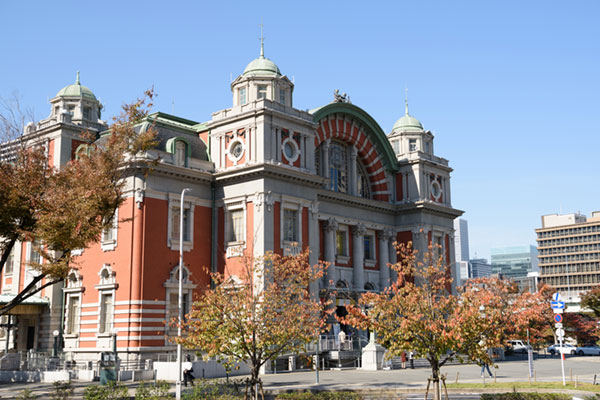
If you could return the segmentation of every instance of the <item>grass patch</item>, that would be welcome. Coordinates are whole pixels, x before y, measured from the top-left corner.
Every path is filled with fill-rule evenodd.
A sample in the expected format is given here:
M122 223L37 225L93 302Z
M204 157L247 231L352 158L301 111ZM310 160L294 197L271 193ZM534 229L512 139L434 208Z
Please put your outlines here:
M471 388L475 389L490 388L506 389L511 390L514 388L519 389L550 389L561 390L568 389L593 392L594 393L600 393L600 385L594 385L590 383L585 383L581 382L577 384L577 388L573 383L567 382L566 386L563 386L562 382L533 382L530 384L527 382L492 382L484 384L480 383L447 383L447 387L459 389L464 388Z

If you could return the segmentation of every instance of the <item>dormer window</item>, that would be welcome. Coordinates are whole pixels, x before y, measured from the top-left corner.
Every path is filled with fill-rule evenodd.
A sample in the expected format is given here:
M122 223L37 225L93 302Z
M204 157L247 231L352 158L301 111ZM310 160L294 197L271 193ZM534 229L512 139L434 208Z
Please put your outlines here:
M75 106L73 105L69 105L68 108L68 113L72 116L74 116Z
M258 85L257 88L257 99L260 99L267 98L267 85Z
M83 118L89 120L91 120L91 108L89 107L84 107L83 110Z
M281 104L285 105L286 103L285 89L280 89L279 92L279 100Z
M176 141L175 146L175 152L174 157L175 165L185 167L186 165L186 143L182 141Z
M247 90L245 87L239 89L239 104L242 105L246 104L247 102Z

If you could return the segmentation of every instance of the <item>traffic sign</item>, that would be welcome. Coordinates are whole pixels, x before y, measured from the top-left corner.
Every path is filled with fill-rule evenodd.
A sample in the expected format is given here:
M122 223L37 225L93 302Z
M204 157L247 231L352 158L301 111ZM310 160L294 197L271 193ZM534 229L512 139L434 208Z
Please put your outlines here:
M561 323L555 323L555 328L560 329L558 328L563 328L563 324Z
M554 302L558 302L562 301L562 297L559 292L557 292L553 294L552 299Z
M552 301L551 303L551 307L554 309L564 309L565 307L565 303L561 301Z
M561 314L555 314L554 316L554 320L557 324L562 322L563 319Z
M557 314L563 313L563 309L558 308L554 308L553 311L556 315Z
M560 328L558 329L556 329L556 333L557 337L561 338L564 337L564 333L565 333L564 329Z

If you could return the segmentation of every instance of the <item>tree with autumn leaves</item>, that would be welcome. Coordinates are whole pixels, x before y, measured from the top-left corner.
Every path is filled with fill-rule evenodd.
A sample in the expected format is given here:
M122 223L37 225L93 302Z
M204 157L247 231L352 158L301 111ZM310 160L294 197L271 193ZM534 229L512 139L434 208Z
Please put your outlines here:
M30 242L43 259L43 263L30 263L29 267L37 273L31 280L8 304L0 306L0 315L8 313L14 307L44 288L64 280L72 268L76 268L73 251L85 248L98 241L103 230L111 225L115 210L124 202L125 178L131 171L132 164L146 169L151 162L140 155L155 145L155 130L152 128L140 133L135 125L149 114L154 94L150 89L142 99L123 106L123 110L108 130L99 137L90 133L83 133L81 139L87 143L78 153L78 158L57 169L52 166L43 145L27 135L17 136L24 128L15 124L20 118L0 117L0 139L11 141L3 144L0 159L0 271L4 268L11 252L18 242Z
M458 295L451 294L452 281L441 251L432 247L424 254L420 254L409 245L398 245L398 263L390 266L398 273L398 280L380 293L369 292L362 295L356 305L347 306L349 314L342 321L362 329L370 329L375 331L391 356L400 356L403 352L413 351L427 359L431 367L435 398L439 399L440 369L449 361L456 358L462 361L474 361L478 363L493 363L488 349L502 346L507 338L522 337L523 333L538 317L543 307L547 307L542 298L527 294L523 295L511 292L509 287L500 281L491 279L474 281L462 289Z
M296 256L282 256L269 252L261 257L244 257L243 267L239 276L225 275L221 273L211 273L215 288L206 288L192 305L188 320L183 325L184 336L181 342L184 346L200 350L208 357L217 357L226 368L234 368L237 363L247 362L251 367L250 377L247 381L246 396L258 397L258 389L262 394L262 386L259 374L261 367L283 354L303 352L307 343L315 341L318 334L325 324L327 313L323 310L328 309L309 288L310 284L322 278L325 264L310 266L308 249Z

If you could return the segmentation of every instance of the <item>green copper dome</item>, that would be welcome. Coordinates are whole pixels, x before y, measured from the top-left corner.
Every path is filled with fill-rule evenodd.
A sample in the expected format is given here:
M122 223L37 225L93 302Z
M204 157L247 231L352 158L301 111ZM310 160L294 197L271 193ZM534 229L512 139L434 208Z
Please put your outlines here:
M394 131L398 130L403 131L424 131L423 126L419 120L409 115L408 108L408 102L406 102L406 106L405 115L398 119L394 125L392 129Z
M95 96L91 90L87 87L80 84L79 71L78 71L75 83L64 87L57 93L57 97L83 97L97 101Z
M243 73L244 76L266 76L281 76L281 72L275 63L262 56L250 62L246 67Z
M281 76L281 72L275 63L267 58L264 57L264 44L261 37L261 50L259 58L252 61L247 65L243 73L243 76L272 76L277 77Z

